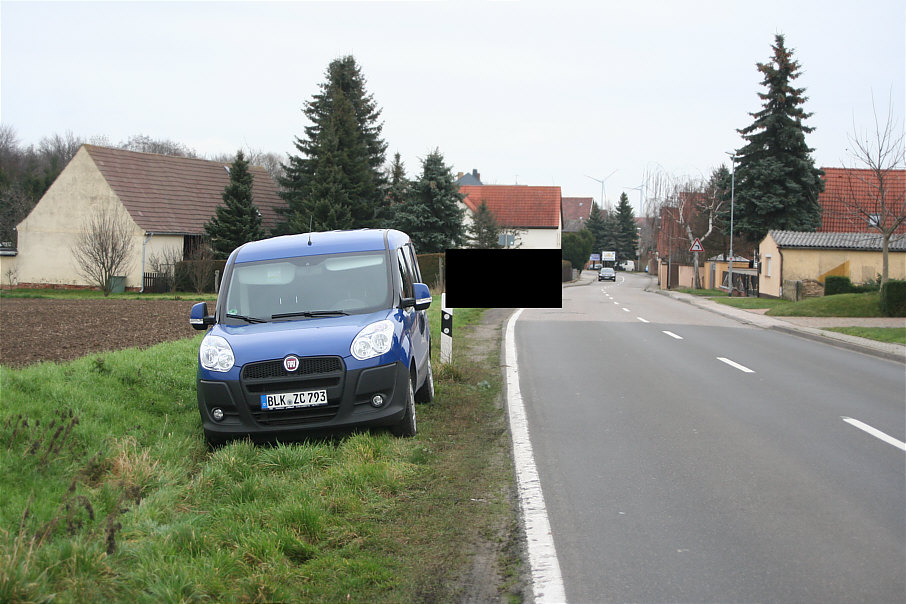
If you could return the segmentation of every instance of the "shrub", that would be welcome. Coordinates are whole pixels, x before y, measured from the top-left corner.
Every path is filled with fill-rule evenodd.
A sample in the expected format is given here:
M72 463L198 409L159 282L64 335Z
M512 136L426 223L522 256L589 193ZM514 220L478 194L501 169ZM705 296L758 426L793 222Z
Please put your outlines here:
M572 264L567 260L562 260L561 263L562 268L561 273L561 282L567 282L572 280Z
M881 312L886 316L895 317L906 317L906 281L902 280L890 280L881 288L880 301Z
M824 293L825 296L848 293L853 293L855 289L849 277L843 276L828 276L825 278Z

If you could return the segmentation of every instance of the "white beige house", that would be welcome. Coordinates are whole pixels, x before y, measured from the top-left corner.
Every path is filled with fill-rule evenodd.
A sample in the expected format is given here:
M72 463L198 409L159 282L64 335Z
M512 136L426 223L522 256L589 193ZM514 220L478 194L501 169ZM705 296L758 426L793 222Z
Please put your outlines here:
M825 278L830 275L847 277L854 283L862 283L876 278L882 271L881 235L874 233L859 233L803 232L772 230L759 245L760 264L759 295L766 297L782 297L784 282L793 283L797 281L812 280L823 283ZM889 249L889 279L906 279L906 235L896 235L891 239Z
M215 207L223 204L222 195L229 181L229 165L222 162L135 152L89 145L83 145L29 214L17 227L18 240L16 256L3 258L3 275L14 275L19 287L82 287L90 285L80 274L73 256L73 250L88 218L101 210L121 215L130 225L133 235L132 256L124 273L126 289L142 290L144 272L148 272L152 258L175 257L183 260L196 247L205 233L204 226L215 213ZM277 218L275 207L285 207L285 203L278 195L275 183L262 167L249 167L253 178L253 201L261 213L264 230L273 229Z
M490 185L460 186L460 193L464 195L465 215L465 223L467 228L471 226L473 216L482 202L486 202L488 208L494 215L498 225L510 236L504 246L526 249L559 249L561 245L562 219L561 208L561 188L556 186Z

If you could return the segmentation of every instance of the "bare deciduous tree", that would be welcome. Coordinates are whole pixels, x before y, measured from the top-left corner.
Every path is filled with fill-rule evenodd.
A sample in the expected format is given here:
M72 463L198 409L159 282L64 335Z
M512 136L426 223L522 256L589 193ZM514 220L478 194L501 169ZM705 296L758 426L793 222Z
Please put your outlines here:
M716 231L716 219L722 210L726 200L717 186L715 175L708 181L702 178L678 178L661 172L649 176L646 185L648 193L649 213L659 217L660 221L658 228L661 236L671 239L667 243L669 248L685 255L697 238L702 243ZM701 288L699 252L692 252L692 259L695 289Z
M214 254L208 241L204 241L194 249L190 255L186 263L187 267L187 276L191 285L197 294L203 292L208 283L212 280L212 276L214 272L215 262Z
M72 249L77 271L91 284L101 288L105 296L109 295L113 287L113 277L121 275L130 269L133 260L132 253L135 244L134 231L134 223L123 209L98 208L87 217Z
M250 166L261 166L271 177L275 183L279 183L281 178L285 176L285 172L280 154L272 152L266 152L259 149L254 149L247 147L242 150ZM223 163L228 166L235 160L235 156L228 154L215 154L210 160Z
M167 247L159 253L152 253L148 259L148 265L150 272L158 274L163 281L159 286L165 291L175 291L175 287L176 265L183 260L183 252L181 248L175 247Z
M889 280L889 246L892 239L906 236L897 232L906 221L906 181L901 172L906 166L906 151L903 128L894 117L891 103L885 121L881 123L875 108L874 113L875 128L873 133L856 134L854 125L854 133L849 136L852 160L843 189L837 200L844 209L848 219L861 226L867 225L881 235L882 259L881 287Z

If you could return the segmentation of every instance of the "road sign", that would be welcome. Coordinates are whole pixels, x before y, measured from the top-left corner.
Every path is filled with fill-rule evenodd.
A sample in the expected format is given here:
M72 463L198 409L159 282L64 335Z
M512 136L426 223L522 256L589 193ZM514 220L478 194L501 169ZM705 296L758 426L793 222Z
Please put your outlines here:
M704 250L703 246L698 238L696 238L692 244L689 250L691 252L703 252Z

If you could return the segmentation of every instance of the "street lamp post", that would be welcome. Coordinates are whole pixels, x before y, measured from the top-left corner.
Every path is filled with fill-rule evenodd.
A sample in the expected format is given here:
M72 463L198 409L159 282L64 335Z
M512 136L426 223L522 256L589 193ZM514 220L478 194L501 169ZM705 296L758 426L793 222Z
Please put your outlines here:
M727 153L731 158L731 214L730 235L729 258L728 268L729 290L728 294L731 298L733 294L733 259L734 255L733 248L734 216L735 194L735 154Z

